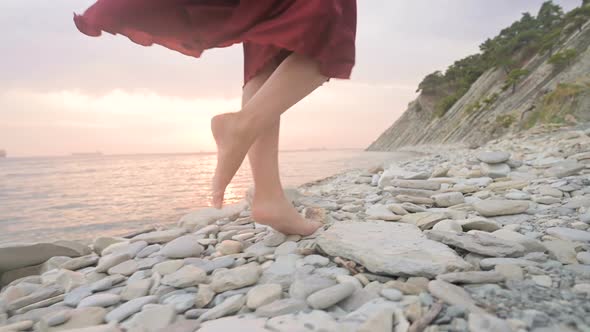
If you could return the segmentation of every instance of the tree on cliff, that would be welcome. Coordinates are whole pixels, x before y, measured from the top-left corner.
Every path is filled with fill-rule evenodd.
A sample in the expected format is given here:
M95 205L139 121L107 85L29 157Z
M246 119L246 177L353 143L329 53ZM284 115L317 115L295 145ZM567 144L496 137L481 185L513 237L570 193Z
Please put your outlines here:
M516 92L516 87L520 81L521 82L529 73L529 70L523 69L515 69L510 72L507 78L503 87L503 90L507 90L510 87L512 87L512 93Z
M576 31L581 32L583 27L590 19L590 6L583 6L585 7L580 7L573 10L569 12L566 16L567 25L565 29L567 34L570 34Z
M562 8L551 1L545 1L540 8L536 16L524 12L521 18L500 32L496 37L488 39L480 45L480 53L469 56L456 62L443 72L439 71L429 74L420 84L417 90L435 96L436 114L443 115L466 93L474 82L486 71L495 68L504 70L507 76L506 85L514 91L519 81L523 79L527 74L522 68L525 63L540 52L555 56L554 50L559 48L562 41L566 39L576 31L580 31L590 18L590 0L583 0L583 5L565 14ZM568 54L561 54L553 59L556 70L569 64L576 55Z
M555 54L549 59L548 63L552 64L556 70L560 70L570 65L571 65L572 60L577 56L577 51L574 49L566 49Z
M537 19L540 28L544 31L549 31L555 26L559 24L563 16L563 10L559 5L555 5L552 1L545 1L542 5L537 15Z
M419 92L421 91L427 94L433 93L444 81L444 76L442 72L440 71L434 71L436 72L430 74L425 77L419 85L417 91L415 92Z
M550 56L552 55L556 45L559 41L561 37L562 33L562 29L560 28L556 28L551 31L551 32L544 35L541 41L541 45L540 50L543 52L547 52Z

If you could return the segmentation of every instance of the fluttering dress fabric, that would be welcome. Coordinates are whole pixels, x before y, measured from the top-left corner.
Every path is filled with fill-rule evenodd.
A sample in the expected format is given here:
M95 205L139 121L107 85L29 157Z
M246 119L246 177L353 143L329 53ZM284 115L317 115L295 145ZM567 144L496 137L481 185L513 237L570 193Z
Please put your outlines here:
M198 57L207 49L229 46L238 43L244 43L244 83L252 78L268 64L278 64L293 52L307 56L319 62L321 74L333 78L349 78L355 62L356 0L99 0L81 15L74 15L75 26L83 33L90 36L100 36L102 32L125 35L135 43L146 46L158 44L189 56Z

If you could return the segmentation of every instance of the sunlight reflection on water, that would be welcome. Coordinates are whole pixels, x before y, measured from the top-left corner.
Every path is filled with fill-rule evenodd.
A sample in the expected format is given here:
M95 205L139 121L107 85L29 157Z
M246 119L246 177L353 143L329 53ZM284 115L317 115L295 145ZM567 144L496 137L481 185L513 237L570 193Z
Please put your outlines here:
M173 224L185 213L208 205L209 187L215 164L215 154L162 154L158 155L134 155L83 157L17 158L0 160L0 243L46 239L89 239L106 235L120 235L143 228L151 224ZM329 150L325 151L301 151L281 152L280 161L283 184L289 186L298 185L325 177L351 168L364 168L407 156L395 153L365 152L358 150ZM239 201L251 183L250 169L246 162L235 177L226 194L226 202Z

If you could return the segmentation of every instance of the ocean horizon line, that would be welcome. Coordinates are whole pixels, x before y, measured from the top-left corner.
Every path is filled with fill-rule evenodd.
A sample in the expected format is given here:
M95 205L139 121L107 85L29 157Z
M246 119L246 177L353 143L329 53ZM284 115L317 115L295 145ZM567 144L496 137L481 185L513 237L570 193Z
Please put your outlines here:
M207 155L216 154L216 151L179 152L141 152L119 153L105 153L98 151L94 152L75 152L68 154L37 155L18 155L14 156L8 155L0 160L5 159L24 159L47 158L97 158L106 157L129 156L145 156L168 155ZM366 149L360 147L356 148L352 147L346 148L312 148L290 149L279 150L280 153L307 152L332 151L363 151Z

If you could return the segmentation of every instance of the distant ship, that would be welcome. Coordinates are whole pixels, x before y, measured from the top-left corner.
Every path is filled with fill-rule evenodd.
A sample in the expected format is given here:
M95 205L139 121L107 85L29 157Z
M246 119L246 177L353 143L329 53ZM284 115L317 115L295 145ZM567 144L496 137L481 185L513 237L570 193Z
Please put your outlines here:
M5 150L0 150L0 158L6 158L7 156L7 154Z
M94 152L83 152L73 153L70 155L75 156L81 156L85 157L96 156L103 156L103 153L98 151Z

